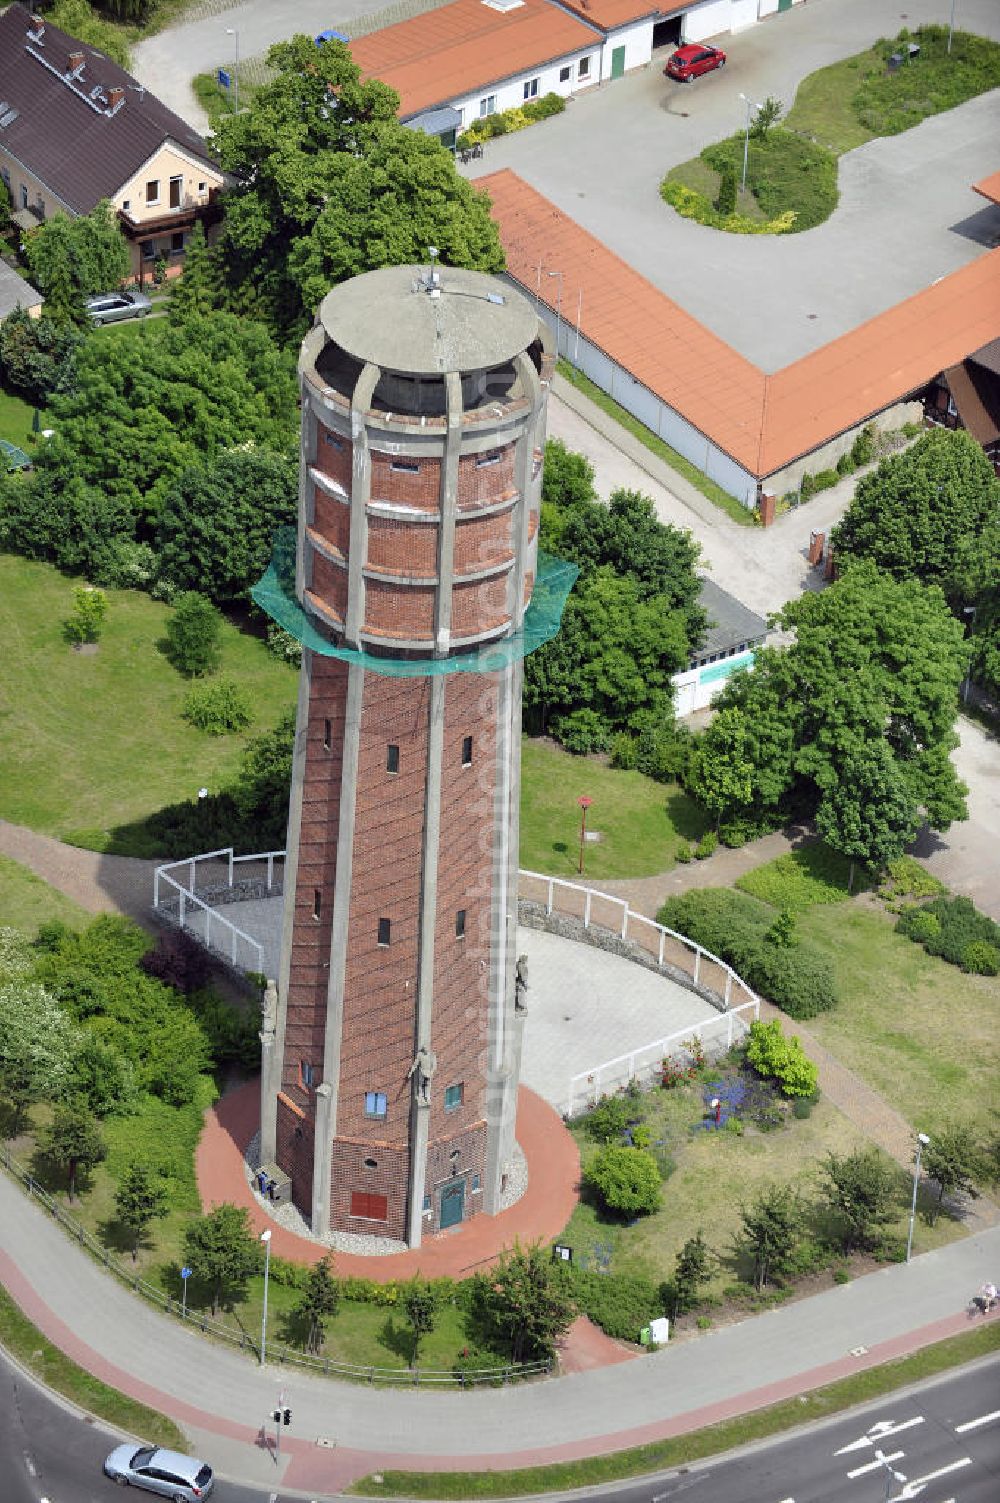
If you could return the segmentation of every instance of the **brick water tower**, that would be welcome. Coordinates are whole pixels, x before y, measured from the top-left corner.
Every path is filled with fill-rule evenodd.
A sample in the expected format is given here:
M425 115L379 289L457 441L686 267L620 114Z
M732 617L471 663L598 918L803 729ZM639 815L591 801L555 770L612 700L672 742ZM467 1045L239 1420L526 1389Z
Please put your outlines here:
M303 642L286 867L282 952L276 1004L263 1023L262 1152L291 1176L293 1198L319 1236L333 1229L420 1243L422 1235L497 1209L512 1152L523 1021L523 986L515 956L522 654L555 631L565 590L531 632L545 590L537 550L546 395L554 361L549 336L528 301L493 277L432 265L371 271L328 293L301 350L302 462L293 582L262 603Z

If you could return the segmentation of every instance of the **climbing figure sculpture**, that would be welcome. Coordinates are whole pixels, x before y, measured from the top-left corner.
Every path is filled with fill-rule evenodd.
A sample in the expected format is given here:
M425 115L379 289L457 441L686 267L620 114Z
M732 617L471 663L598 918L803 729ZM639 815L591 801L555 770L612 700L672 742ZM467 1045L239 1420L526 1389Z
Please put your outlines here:
M407 1073L407 1078L414 1078L414 1099L420 1104L429 1104L431 1081L437 1067L437 1058L433 1051L425 1045L421 1045Z

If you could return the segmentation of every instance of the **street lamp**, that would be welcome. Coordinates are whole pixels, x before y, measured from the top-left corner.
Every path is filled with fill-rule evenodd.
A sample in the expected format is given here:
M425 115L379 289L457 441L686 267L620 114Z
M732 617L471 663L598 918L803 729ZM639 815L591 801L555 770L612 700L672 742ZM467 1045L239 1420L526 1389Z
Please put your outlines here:
M747 96L741 92L738 97L744 102L746 109L745 134L741 190L745 192L748 164L748 149L751 120L751 111L761 107L755 103Z
M581 822L580 845L578 871L581 875L584 870L584 859L587 811L593 800L587 796L580 796L577 800L582 812Z
M268 1302L269 1259L272 1228L268 1228L260 1234L260 1241L265 1244L265 1261L264 1284L261 1331L260 1356L261 1367L265 1362L267 1314Z
M914 1228L920 1168L922 1151L931 1141L928 1135L918 1131L914 1173L913 1188L906 1254L906 1262L910 1263Z
M238 29L232 28L226 28L226 35L234 35L235 43L234 84L234 113L239 113L239 33Z
M561 298L563 282L563 273L560 271L548 271L547 276L558 278L557 301L556 352L556 357L558 360L561 329Z

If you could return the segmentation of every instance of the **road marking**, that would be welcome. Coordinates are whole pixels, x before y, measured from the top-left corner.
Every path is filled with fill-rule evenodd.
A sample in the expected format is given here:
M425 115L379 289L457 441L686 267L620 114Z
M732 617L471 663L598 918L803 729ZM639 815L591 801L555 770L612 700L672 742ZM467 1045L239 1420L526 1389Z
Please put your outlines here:
M884 1421L872 1426L868 1434L834 1452L834 1456L840 1456L873 1444L876 1439L880 1440L925 1422L921 1415L910 1420L897 1424L892 1421Z
M33 1478L37 1478L37 1470L30 1453L25 1452L24 1455L26 1468L30 1476Z
M992 1422L1000 1418L1000 1409L979 1417L963 1424L955 1427L955 1434L961 1434L978 1427Z
M906 1453L902 1450L894 1453L884 1454L880 1460L875 1460L847 1472L848 1479L853 1480L867 1473L878 1470L885 1463L890 1463L903 1457Z
M972 1464L972 1459L967 1457L924 1476L916 1478L910 1480L897 1496L895 1503L901 1503L914 1497L930 1482L957 1470L962 1469Z

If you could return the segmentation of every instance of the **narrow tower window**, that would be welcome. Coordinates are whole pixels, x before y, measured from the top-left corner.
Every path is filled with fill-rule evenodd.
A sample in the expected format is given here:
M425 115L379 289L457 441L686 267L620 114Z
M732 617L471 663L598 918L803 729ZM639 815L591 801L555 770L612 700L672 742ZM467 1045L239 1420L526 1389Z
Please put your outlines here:
M300 1061L300 1075L302 1086L308 1089L313 1087L314 1081L314 1072L313 1065L306 1061Z
M325 750L330 751L332 743L332 729L331 720L327 718L324 722L323 746Z
M322 913L322 894L320 889L314 889L313 902L313 911L312 915L314 920L320 921Z
M462 766L472 766L473 739L472 736L465 736L462 742Z
M395 744L388 744L387 749L386 767L389 774L396 774L399 770L399 746Z
M382 947L389 947L391 940L391 922L389 918L382 917L378 921L378 945Z
M466 930L466 910L462 909L456 912L455 932L457 938L464 938Z

